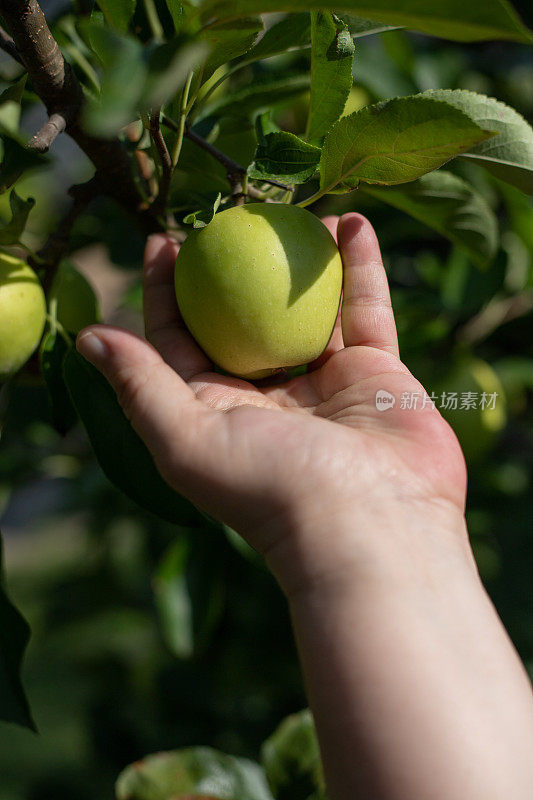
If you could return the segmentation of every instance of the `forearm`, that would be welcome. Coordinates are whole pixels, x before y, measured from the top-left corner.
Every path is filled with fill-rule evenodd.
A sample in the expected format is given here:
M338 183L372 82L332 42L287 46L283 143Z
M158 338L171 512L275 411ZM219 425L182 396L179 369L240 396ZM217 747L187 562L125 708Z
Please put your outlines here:
M332 573L295 592L289 601L310 703L318 730L330 800L408 800L529 800L533 786L533 704L528 679L466 553L464 534L428 529L425 538L423 519L416 530L382 532L387 545L354 562L353 575L342 569L336 582ZM343 534L331 529L326 535L331 541Z

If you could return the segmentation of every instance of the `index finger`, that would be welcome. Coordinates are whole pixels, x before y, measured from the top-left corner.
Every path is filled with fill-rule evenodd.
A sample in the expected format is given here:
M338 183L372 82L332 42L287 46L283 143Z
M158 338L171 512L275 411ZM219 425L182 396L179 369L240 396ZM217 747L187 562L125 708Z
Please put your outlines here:
M378 240L371 224L365 217L357 213L350 213L342 216L339 222L338 233L338 240L344 268L342 311L342 332L345 347L356 346L365 346L385 350L399 357L397 333L391 302L387 277L383 264Z

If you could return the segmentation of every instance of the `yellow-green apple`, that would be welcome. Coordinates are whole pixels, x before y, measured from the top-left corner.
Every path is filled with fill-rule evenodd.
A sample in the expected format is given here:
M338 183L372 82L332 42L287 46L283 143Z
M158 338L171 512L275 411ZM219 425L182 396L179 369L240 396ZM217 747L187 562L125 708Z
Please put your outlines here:
M214 363L231 374L249 379L264 378L281 369L308 363L321 355L329 340L337 317L342 285L342 262L334 239L322 223L310 212L292 205L259 203L235 207L218 213L206 227L192 232L180 249L175 269L175 287L180 312L192 335Z
M37 346L42 336L46 317L46 304L43 290L35 272L21 259L1 253L0 258L0 382L14 373L26 362Z

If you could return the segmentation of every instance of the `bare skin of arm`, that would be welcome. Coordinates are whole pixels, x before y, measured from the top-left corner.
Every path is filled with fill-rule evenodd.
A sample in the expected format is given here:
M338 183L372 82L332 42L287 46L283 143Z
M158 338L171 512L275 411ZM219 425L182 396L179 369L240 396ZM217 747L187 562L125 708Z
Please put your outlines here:
M533 792L533 701L528 678L481 583L471 553L464 518L466 475L464 460L454 434L435 408L376 410L376 391L423 393L423 389L399 359L396 330L378 244L370 223L357 213L323 220L337 237L344 264L343 303L329 347L306 375L264 388L214 373L207 357L195 344L179 317L173 289L173 269L178 245L160 234L147 241L144 276L146 341L119 329L96 325L79 334L78 350L107 376L132 424L148 446L163 477L175 489L240 533L266 560L288 599L309 699L318 732L330 800L530 800Z

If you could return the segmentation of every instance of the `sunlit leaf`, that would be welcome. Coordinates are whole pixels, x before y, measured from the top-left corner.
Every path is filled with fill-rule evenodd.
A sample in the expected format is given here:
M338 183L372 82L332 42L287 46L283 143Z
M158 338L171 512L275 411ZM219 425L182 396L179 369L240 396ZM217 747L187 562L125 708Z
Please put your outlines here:
M515 186L527 194L533 194L533 128L518 112L496 99L464 90L433 90L423 94L448 103L462 111L483 128L495 131L497 135L486 141L480 143L462 154L463 158L476 162L501 180Z
M311 16L311 78L309 111L305 138L311 142L320 141L342 114L352 85L352 65L355 47L346 25L343 21L329 13L313 12Z
M482 129L465 114L445 103L421 95L387 101L362 109L338 121L325 138L320 166L322 194L337 187L355 188L360 181L377 184L392 185L411 181L439 167L449 160L489 137L491 133Z

